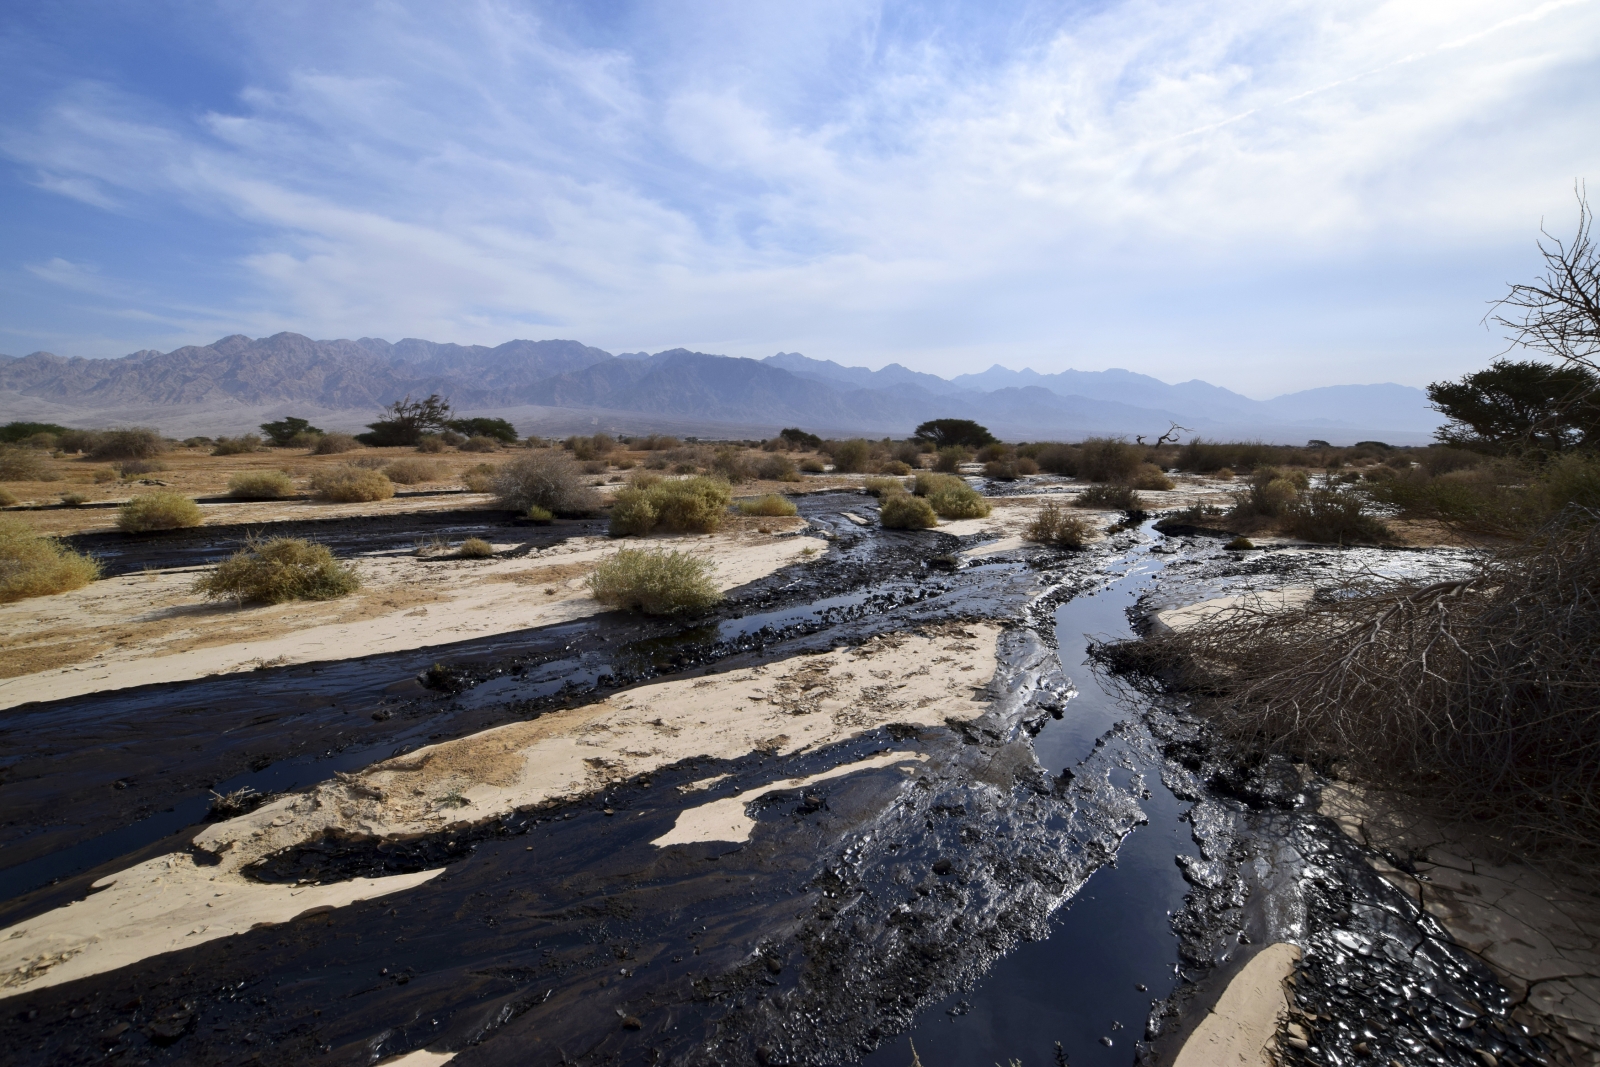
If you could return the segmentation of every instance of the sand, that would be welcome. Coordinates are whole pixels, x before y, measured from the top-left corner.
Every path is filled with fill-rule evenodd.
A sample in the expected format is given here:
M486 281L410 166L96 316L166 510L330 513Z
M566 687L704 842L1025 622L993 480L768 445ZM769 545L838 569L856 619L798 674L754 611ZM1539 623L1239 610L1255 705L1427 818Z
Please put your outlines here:
M272 802L245 816L208 826L194 840L219 861L200 868L188 854L163 855L102 880L93 895L0 932L0 996L114 969L166 951L293 918L307 911L412 888L438 872L311 886L268 885L248 880L239 872L254 861L335 830L356 838L405 838L478 824L517 809L596 793L613 782L695 757L733 759L757 752L792 753L844 740L888 723L932 725L978 717L988 709L987 686L995 670L999 626L946 624L906 633L881 635L858 647L721 672L714 670L622 691L610 698L421 749ZM879 763L864 761L825 773L850 773Z
M1209 1014L1202 1020L1178 1052L1172 1067L1276 1067L1275 1035L1291 1007L1284 979L1290 976L1301 954L1299 948L1286 942L1269 945L1251 959L1231 981Z
M709 841L744 842L749 840L756 823L746 812L748 805L762 796L777 792L802 790L820 782L870 769L927 760L927 755L908 752L890 752L809 776L783 780L755 788L684 811L678 817L672 830L651 842L659 847ZM904 770L915 774L914 766L905 766Z
M0 605L0 676L0 708L152 683L180 681L270 665L325 661L419 648L567 621L605 610L589 596L584 578L595 565L621 545L642 543L587 536L562 542L525 558L474 560L394 554L355 561L366 585L359 593L334 601L261 606L209 603L189 590L201 569L150 571L103 580L76 591ZM825 551L829 544L821 538L778 535L804 529L804 519L775 517L757 526L735 523L717 535L645 539L644 544L670 546L708 555L716 562L718 586L728 590Z

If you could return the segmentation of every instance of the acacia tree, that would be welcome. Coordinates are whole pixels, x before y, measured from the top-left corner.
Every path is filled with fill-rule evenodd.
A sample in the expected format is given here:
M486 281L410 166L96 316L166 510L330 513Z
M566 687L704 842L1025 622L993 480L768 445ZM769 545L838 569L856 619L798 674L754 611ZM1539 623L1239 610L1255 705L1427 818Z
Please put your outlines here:
M358 440L372 446L403 446L416 445L426 433L440 432L447 428L450 420L451 408L448 399L434 393L422 401L413 401L409 394L402 400L395 401L385 408L378 421L368 425L370 432L358 435Z
M960 446L980 448L997 440L986 428L972 420L949 418L942 418L927 421L917 426L914 432L915 438L932 442L938 448Z
M1427 394L1434 407L1451 420L1434 434L1442 443L1483 451L1559 451L1576 446L1600 444L1600 379L1581 365L1554 366L1546 362L1498 360L1485 370L1472 373L1455 382L1435 382L1428 387Z

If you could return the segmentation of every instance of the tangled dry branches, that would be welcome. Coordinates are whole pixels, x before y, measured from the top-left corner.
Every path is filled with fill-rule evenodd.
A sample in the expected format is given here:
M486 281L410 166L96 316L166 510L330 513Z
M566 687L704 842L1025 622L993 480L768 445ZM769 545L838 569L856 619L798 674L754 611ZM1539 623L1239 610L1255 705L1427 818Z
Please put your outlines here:
M1483 559L1473 575L1438 583L1401 582L1319 598L1289 610L1240 607L1183 630L1100 650L1110 669L1158 673L1190 694L1227 734L1255 748L1286 751L1311 759L1337 760L1359 777L1440 802L1462 816L1491 823L1514 850L1536 851L1600 871L1600 527L1593 512L1570 513L1533 543Z

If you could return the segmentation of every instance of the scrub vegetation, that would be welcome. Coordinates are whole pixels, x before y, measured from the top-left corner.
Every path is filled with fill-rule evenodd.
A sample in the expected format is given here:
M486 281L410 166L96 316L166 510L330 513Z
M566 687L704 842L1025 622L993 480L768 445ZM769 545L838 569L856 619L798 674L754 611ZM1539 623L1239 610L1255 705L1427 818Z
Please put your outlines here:
M79 588L97 579L101 572L100 564L90 557L67 548L55 539L38 535L24 522L14 517L0 516L0 604L28 598L49 595Z
M533 451L502 466L491 482L492 490L506 509L525 513L532 507L537 506L557 516L579 516L591 514L600 508L600 498L587 481L583 472L573 460L560 451Z
M708 560L680 551L654 551L638 549L622 549L595 568L588 578L589 589L596 600L607 606L654 615L667 615L707 610L723 598L714 581L715 565Z
M240 499L279 499L294 496L295 492L292 480L287 473L280 471L247 471L234 475L228 482L228 495Z
M331 502L370 502L388 499L394 496L393 484L387 476L376 470L354 466L341 466L319 470L312 475L310 485L312 492L321 499Z
M117 527L125 532L134 533L150 532L197 526L203 522L203 514L199 506L191 499L180 494L169 492L153 492L134 497L118 509Z
M642 536L656 531L673 532L711 533L719 529L727 514L732 490L726 481L701 475L672 480L643 472L631 483L615 495L610 518L610 535L615 536Z
M339 563L326 546L297 538L276 538L252 542L195 583L192 591L214 600L231 599L238 603L276 604L296 600L330 600L346 595L360 588L360 578L353 568Z

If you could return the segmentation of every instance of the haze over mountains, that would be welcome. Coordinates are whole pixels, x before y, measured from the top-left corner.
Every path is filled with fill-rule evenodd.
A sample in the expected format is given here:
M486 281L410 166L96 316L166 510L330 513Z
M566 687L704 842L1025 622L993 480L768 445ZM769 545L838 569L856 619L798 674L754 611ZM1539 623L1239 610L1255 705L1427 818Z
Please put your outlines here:
M1422 443L1442 420L1419 389L1390 384L1333 386L1258 401L1197 379L1175 385L1125 370L1040 372L994 367L948 380L893 364L875 371L783 352L759 361L683 350L615 355L571 340L513 341L491 348L406 339L394 344L378 339L316 341L288 332L256 340L239 335L163 353L149 349L118 359L65 358L41 351L24 357L0 356L0 421L25 417L86 426L143 421L173 432L237 432L266 417L313 416L328 428L353 428L373 418L378 408L400 397L444 393L464 413L509 417L523 433L557 434L598 429L750 437L795 424L825 435L906 435L918 422L937 417L974 418L1008 439L1073 439L1093 434L1158 435L1175 422L1202 436L1298 443L1313 437L1339 442L1376 438L1396 443Z

